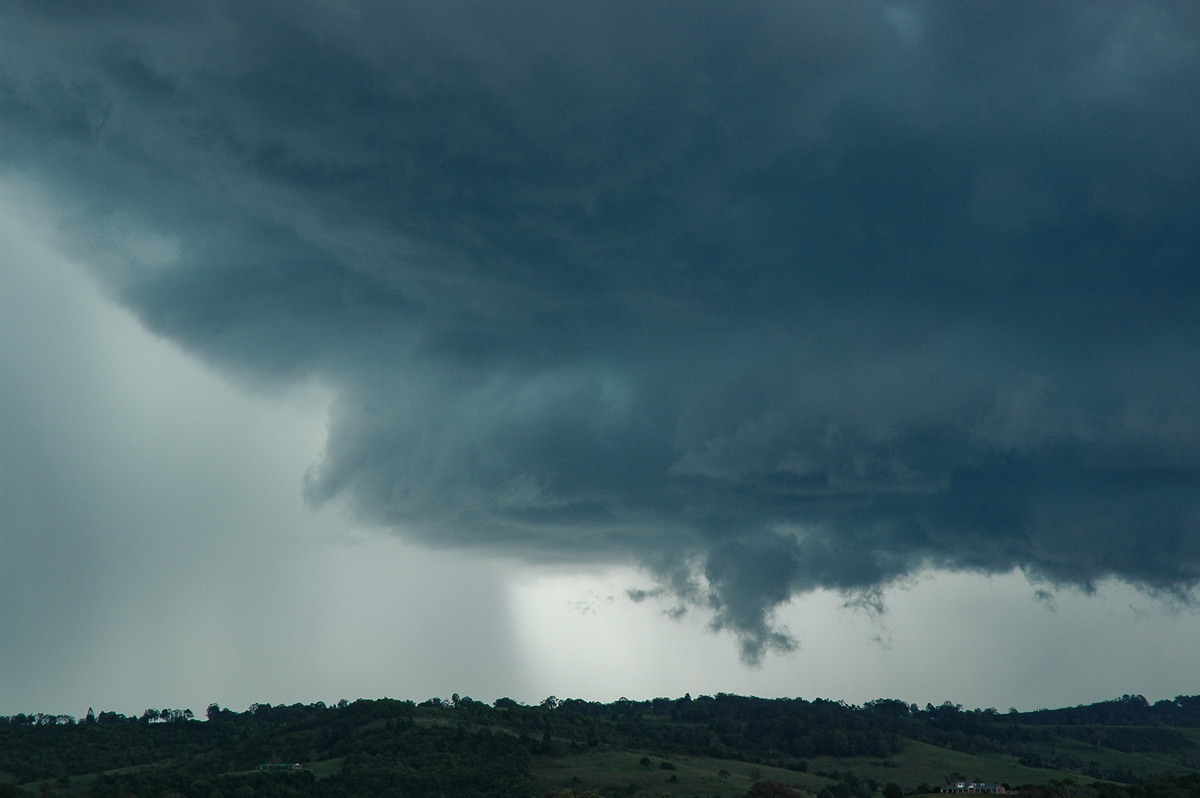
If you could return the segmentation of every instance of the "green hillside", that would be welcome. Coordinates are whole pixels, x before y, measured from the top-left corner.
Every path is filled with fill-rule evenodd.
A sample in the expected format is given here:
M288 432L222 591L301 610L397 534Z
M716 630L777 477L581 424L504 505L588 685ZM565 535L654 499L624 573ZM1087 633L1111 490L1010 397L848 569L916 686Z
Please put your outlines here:
M603 703L550 699L531 707L503 698L491 705L460 697L416 703L391 699L288 706L255 705L240 713L210 705L202 720L186 710L148 710L138 719L109 712L74 718L33 714L0 717L0 798L310 798L440 796L492 798L598 795L614 798L788 796L847 798L932 793L953 779L1006 784L1034 796L1200 796L1200 703L1192 696L1152 705L1136 695L1075 709L1003 714L949 705L919 707L885 699L859 707L820 699L767 699L720 695Z

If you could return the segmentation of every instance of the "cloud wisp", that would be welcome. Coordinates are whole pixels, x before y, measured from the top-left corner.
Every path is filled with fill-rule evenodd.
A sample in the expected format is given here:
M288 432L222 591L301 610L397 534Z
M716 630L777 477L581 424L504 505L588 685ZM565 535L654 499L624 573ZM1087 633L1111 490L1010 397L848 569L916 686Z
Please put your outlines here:
M996 573L1019 569L1038 581L1089 588L1109 577L1185 600L1200 580L1200 288L1194 263L1200 248L1200 127L1188 98L1200 95L1200 16L1189 3L874 3L855 6L698 4L687 11L638 5L313 3L185 3L9 3L0 53L0 156L4 169L41 183L62 207L64 234L144 326L260 389L315 378L336 391L325 450L302 487L311 503L344 502L364 520L436 547L468 547L536 562L622 562L644 566L678 607L698 607L738 639L747 662L794 645L772 614L795 595L820 588L865 594L926 569Z

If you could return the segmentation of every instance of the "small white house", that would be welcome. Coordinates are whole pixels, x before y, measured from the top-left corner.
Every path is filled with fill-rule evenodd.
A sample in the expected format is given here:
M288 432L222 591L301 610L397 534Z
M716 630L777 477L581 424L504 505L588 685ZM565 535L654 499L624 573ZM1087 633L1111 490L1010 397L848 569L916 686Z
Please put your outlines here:
M976 794L1002 794L1007 792L1004 786L1000 784L987 782L974 782L958 781L950 784L946 787L942 788L941 793Z

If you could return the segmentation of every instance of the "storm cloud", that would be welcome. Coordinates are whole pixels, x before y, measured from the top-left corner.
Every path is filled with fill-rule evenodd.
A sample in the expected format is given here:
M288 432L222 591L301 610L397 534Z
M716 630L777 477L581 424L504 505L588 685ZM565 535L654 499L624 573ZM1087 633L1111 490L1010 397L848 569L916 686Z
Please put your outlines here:
M1087 588L1112 578L1185 601L1200 581L1200 114L1200 8L1189 2L976 2L645 4L305 2L76 4L9 2L0 13L0 154L5 172L38 182L54 196L69 246L145 326L260 391L315 380L336 392L324 452L301 487L311 503L343 502L369 523L436 547L465 547L539 563L636 563L659 581L658 594L735 635L748 662L794 644L772 613L795 595L822 588L863 595L926 570L1024 573L1036 581Z

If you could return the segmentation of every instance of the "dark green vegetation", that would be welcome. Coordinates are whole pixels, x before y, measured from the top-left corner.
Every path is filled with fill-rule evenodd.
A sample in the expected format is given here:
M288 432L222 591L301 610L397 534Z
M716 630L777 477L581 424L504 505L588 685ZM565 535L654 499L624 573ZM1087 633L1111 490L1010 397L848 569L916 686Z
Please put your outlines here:
M948 703L920 707L885 698L859 707L826 700L764 699L722 695L601 703L549 698L535 707L501 699L490 705L459 697L415 703L390 699L288 706L254 705L242 713L210 706L203 722L186 710L148 710L136 719L107 711L78 720L65 716L27 715L0 717L0 798L309 798L439 796L455 798L601 795L606 797L719 796L732 798L806 795L845 798L929 793L953 779L1027 785L1023 793L1040 798L1176 797L1200 795L1200 695L1152 703L1137 695L1086 706L1026 713L970 710Z

